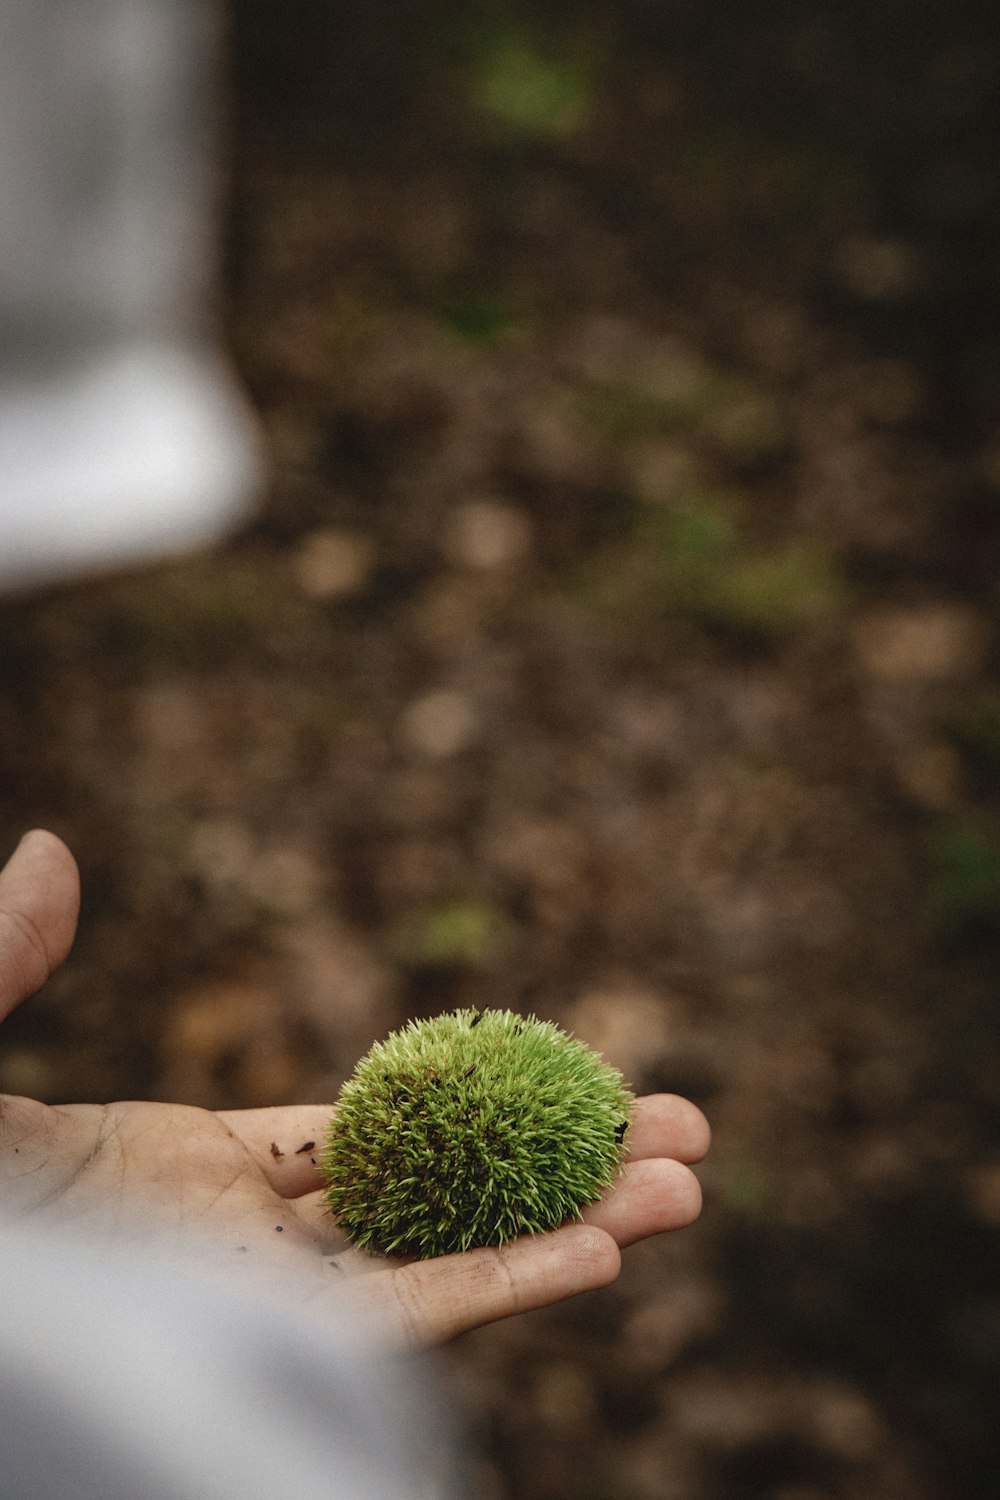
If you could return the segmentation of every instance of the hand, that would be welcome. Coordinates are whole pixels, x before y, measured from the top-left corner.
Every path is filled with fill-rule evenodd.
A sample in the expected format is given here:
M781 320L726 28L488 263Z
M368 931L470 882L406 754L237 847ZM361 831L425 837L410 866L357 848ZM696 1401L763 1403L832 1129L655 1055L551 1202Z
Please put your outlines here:
M406 1264L360 1255L348 1248L323 1203L315 1146L321 1142L331 1105L293 1106L217 1113L180 1105L135 1102L56 1106L0 1095L0 1185L7 1214L93 1237L165 1245L186 1256L211 1245L215 1268L280 1285L283 1296L318 1310L345 1293L366 1315L375 1317L394 1341L416 1346L448 1338L474 1327L611 1283L620 1270L620 1249L647 1236L691 1224L700 1210L700 1188L688 1165L701 1159L708 1147L708 1124L692 1103L664 1094L636 1101L627 1163L616 1185L576 1223L507 1245ZM44 983L66 957L74 937L79 905L78 874L71 854L56 836L38 830L25 837L0 875L0 1020Z

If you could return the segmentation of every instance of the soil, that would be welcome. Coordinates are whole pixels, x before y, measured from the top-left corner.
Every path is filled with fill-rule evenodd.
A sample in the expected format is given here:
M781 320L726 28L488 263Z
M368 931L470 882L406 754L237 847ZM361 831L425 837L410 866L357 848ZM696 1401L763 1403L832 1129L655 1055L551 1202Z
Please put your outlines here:
M373 1039L404 1019L464 1004L512 1006L557 1020L602 1049L641 1091L678 1090L699 1102L715 1128L699 1225L631 1251L615 1288L466 1336L444 1360L471 1427L470 1494L501 1500L992 1500L1000 1488L995 1409L1000 1360L1000 1095L995 988L1000 958L1000 339L995 152L1000 53L995 9L966 0L700 6L632 0L459 8L448 0L401 0L395 8L239 0L232 10L225 310L234 356L259 411L273 478L253 522L213 553L0 608L0 830L5 848L35 822L66 836L83 867L85 912L71 965L6 1027L0 1086L56 1100L151 1096L222 1108L330 1097Z

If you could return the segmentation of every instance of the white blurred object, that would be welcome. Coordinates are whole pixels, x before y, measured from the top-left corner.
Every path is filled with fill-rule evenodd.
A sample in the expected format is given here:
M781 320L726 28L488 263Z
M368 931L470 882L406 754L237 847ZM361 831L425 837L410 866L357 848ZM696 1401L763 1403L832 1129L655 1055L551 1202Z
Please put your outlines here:
M450 1432L442 1421L431 1369L406 1364L381 1346L372 1329L351 1318L348 1298L333 1293L326 1304L313 1297L307 1313L275 1299L273 1284L257 1282L245 1256L226 1276L218 1248L123 1238L118 1248L74 1232L0 1223L0 1344L0 1436L4 1500L261 1500L349 1497L353 1500L449 1500L453 1493ZM283 1276L292 1298L297 1278Z
M260 475L254 422L221 353L211 304L216 265L213 87L217 56L216 9L202 0L3 0L0 4L0 584L27 585L196 546L217 537L245 512Z

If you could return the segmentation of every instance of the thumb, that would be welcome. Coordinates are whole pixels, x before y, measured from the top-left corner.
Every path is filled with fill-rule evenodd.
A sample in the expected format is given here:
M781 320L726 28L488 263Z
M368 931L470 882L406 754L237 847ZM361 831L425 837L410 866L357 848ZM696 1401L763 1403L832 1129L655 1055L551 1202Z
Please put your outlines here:
M51 833L36 829L23 837L7 864L0 871L0 1020L41 987L64 960L73 942L79 910L79 878L75 860L65 844Z
M609 1285L617 1277L621 1264L620 1250L611 1235L588 1224L566 1224L552 1232L515 1239L500 1248L483 1248L413 1263L352 1281L351 1291L391 1342L414 1348L443 1341L481 1325L555 1303L577 1294Z

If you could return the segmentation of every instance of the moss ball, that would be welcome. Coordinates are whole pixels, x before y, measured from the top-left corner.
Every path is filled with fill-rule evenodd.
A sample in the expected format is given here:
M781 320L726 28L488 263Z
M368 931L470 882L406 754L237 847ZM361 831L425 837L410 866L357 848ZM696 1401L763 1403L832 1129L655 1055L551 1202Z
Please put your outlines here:
M619 1073L586 1045L551 1023L505 1011L465 1009L409 1024L372 1048L343 1087L320 1161L327 1186L325 1200L351 1242L358 1248L386 1255L425 1258L486 1245L498 1246L521 1234L550 1230L595 1200L614 1182L622 1163L632 1094Z

